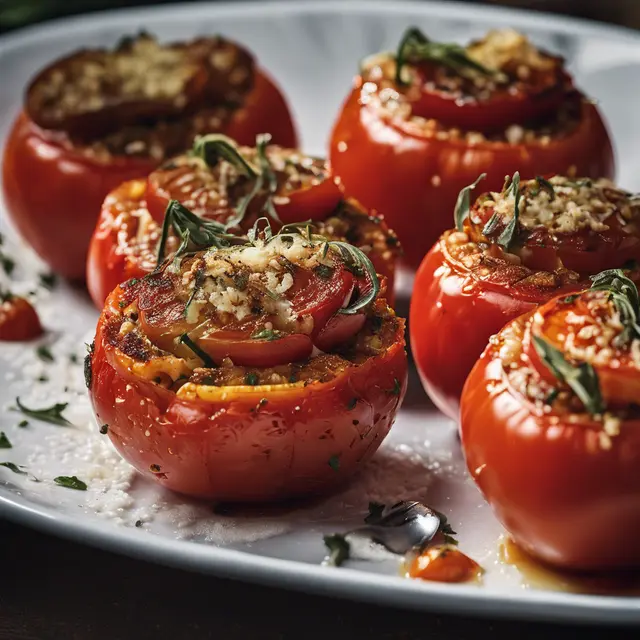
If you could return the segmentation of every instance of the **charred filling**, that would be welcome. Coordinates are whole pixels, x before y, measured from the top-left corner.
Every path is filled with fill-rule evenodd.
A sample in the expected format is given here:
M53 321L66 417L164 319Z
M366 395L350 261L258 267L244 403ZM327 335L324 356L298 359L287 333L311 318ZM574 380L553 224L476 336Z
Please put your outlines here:
M305 360L271 367L248 367L235 365L229 357L216 368L207 368L184 361L191 373L174 379L160 371L153 382L176 391L187 382L210 386L231 386L284 385L298 383L306 385L316 382L329 382L350 367L361 365L371 358L383 354L396 342L400 321L382 298L378 299L368 310L365 324L359 332L332 353L318 353ZM169 357L180 358L175 352L160 348L145 335L138 321L137 298L125 290L123 301L126 308L110 316L105 326L105 338L107 343L136 362L152 366L157 359Z
M197 135L221 129L234 111L242 106L254 82L254 64L250 55L237 45L221 38L203 38L182 44L161 45L153 37L143 33L136 37L123 39L114 50L83 50L57 61L38 75L27 90L26 109L31 119L63 144L92 156L103 157L118 155L149 157L159 161L188 147Z

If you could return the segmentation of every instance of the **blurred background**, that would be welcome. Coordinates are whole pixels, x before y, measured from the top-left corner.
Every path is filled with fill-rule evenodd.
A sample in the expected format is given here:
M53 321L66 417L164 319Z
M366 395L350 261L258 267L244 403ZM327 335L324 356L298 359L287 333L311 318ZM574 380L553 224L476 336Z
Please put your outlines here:
M49 19L94 11L131 6L145 6L157 4L166 4L177 0L0 0L0 33L6 32ZM467 0L472 3L523 8L581 17L640 29L640 0ZM287 0L291 2L303 2L306 0ZM217 0L206 0L209 4ZM244 0L226 0L240 2ZM386 0L389 4L395 0Z

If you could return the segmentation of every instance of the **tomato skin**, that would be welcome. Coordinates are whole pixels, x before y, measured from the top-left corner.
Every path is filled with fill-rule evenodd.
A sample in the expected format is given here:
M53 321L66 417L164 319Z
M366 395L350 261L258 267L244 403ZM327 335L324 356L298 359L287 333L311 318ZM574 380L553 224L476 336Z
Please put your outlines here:
M496 347L489 345L471 373L463 390L461 408L461 436L468 469L497 516L519 546L537 558L554 566L578 570L640 567L640 476L637 471L640 460L640 420L623 422L609 449L599 446L602 424L583 422L572 423L559 416L538 415L502 381L502 369Z
M529 297L515 297L513 291L491 289L448 260L439 241L426 256L416 275L411 303L409 323L411 348L423 386L436 406L450 418L458 420L460 395L468 374L492 335L498 332L506 323L558 294L558 290ZM583 288L583 283L566 288L567 293Z
M362 78L357 76L354 88L345 103L332 132L329 157L333 171L340 178L346 194L361 201L365 207L378 211L396 232L403 246L407 264L415 269L442 232L451 226L454 207L459 191L476 180L481 173L488 172L481 189L488 191L500 191L506 175L519 171L523 179L546 174L566 175L575 166L575 174L587 177L614 177L614 161L611 141L597 108L586 100L582 104L582 117L575 131L564 139L551 141L547 144L511 144L504 142L481 142L471 145L463 140L440 140L435 137L428 137L402 121L386 119L378 113L373 105L361 103Z
M113 158L107 163L87 158L72 150L65 149L51 134L39 128L21 112L10 133L5 147L3 169L4 195L9 216L23 237L28 241L39 256L56 272L72 280L84 279L87 249L96 218L105 195L124 181L143 176L153 169L156 163L151 160L121 157Z
M11 129L5 148L3 176L4 192L8 213L20 232L38 254L54 271L72 280L84 280L88 247L101 205L106 195L125 181L145 177L157 166L158 162L148 158L113 156L107 161L90 159L71 149L64 148L55 138L55 134L40 129L22 112ZM234 113L223 132L243 144L254 145L256 133L272 132L274 143L295 147L297 138L291 115L284 98L275 84L263 71L257 71L253 90L247 97L245 106Z
M203 498L234 501L270 501L298 495L322 493L344 482L371 457L389 431L406 391L407 379L407 362L403 339L404 325L399 323L396 341L386 352L342 373L330 382L301 385L212 388L193 385L189 397L178 397L174 392L136 377L116 362L113 347L105 341L105 324L124 292L119 286L109 298L98 325L94 349L91 359L92 378L89 392L94 410L101 423L109 425L108 435L119 453L142 474L175 491ZM196 392L207 388L216 398L204 400ZM388 391L394 387L394 378L401 384L397 396ZM354 397L360 399L352 409L350 403ZM328 464L336 456L339 463Z
M43 329L38 315L35 309L28 300L21 297L13 297L0 304L0 341L24 341L31 340L38 337L43 334Z

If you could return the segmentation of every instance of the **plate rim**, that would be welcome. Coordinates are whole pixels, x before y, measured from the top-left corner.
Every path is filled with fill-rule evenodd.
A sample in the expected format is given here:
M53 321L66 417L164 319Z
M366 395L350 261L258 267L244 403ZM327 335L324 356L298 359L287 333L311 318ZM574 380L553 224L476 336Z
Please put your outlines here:
M298 561L258 555L239 550L161 537L148 532L107 525L100 521L59 512L47 505L35 505L0 486L0 516L44 532L109 551L169 566L228 578L397 607L491 618L529 619L587 624L640 624L640 597L589 595L542 590L519 590L514 593L496 593L474 586L419 582L346 568L337 569ZM52 20L18 29L0 37L0 57L8 51L59 38L62 33L68 37L86 28L111 28L152 17L156 22L178 15L187 20L196 11L212 16L241 17L249 14L276 15L376 13L386 15L412 11L418 20L428 15L452 19L513 21L524 27L544 27L553 18L554 32L566 32L578 37L590 35L624 39L640 47L640 33L630 28L577 18L509 7L473 5L458 1L402 0L390 4L381 0L275 0L263 3L252 0L214 4L194 2L146 7L119 8Z

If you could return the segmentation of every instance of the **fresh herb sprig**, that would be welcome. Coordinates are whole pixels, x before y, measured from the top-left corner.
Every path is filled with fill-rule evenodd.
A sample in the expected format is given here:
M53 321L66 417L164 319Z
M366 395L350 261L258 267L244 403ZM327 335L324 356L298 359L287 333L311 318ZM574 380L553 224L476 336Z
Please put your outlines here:
M609 298L614 305L620 317L620 321L623 326L623 330L616 338L617 346L626 345L636 338L640 338L640 297L635 283L625 275L621 269L610 269L602 272L592 277L592 290L604 291L609 293Z
M461 76L467 78L479 75L496 78L498 80L504 80L504 74L497 70L488 68L474 60L469 56L465 48L455 43L448 43L432 42L418 27L410 27L405 32L400 41L396 54L396 69L395 82L400 86L406 85L402 72L405 65L422 62L433 62L448 67Z
M18 396L16 400L17 409L25 415L41 421L62 426L69 426L72 424L63 416L63 412L67 407L69 403L56 403L52 406L40 409L35 409L29 408L22 404Z
M458 231L463 231L463 223L469 217L471 205L470 196L471 191L475 189L481 180L486 179L486 173L482 173L473 183L463 188L459 193L454 211L454 218L455 226Z
M228 161L237 171L246 176L252 178L256 178L259 173L258 169L245 159L241 153L236 142L224 135L220 134L209 134L196 138L190 154L201 159L207 166L212 167L218 164L220 160Z
M193 352L196 356L202 360L205 367L208 368L217 368L216 364L206 351L205 351L192 339L186 333L181 335L179 340Z
M545 365L558 380L567 384L581 401L589 414L598 416L604 412L605 406L600 389L598 376L593 366L587 362L583 362L578 365L574 365L567 361L561 351L539 336L533 336L534 348Z
M54 482L58 485L64 487L83 491L87 490L87 484L76 476L59 476L54 478Z

